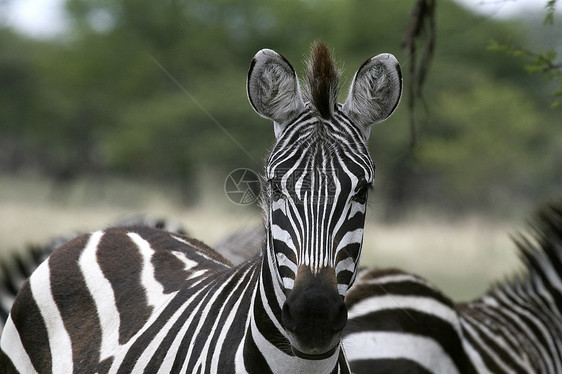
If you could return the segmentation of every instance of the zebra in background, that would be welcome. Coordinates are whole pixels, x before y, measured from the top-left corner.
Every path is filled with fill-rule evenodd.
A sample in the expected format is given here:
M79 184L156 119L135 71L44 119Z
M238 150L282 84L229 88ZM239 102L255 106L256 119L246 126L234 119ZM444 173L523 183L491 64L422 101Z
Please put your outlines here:
M60 235L52 238L43 244L35 244L27 246L22 251L16 252L8 256L0 262L0 336L16 296L23 284L42 262L57 248L79 235L78 232L70 235ZM111 227L140 225L147 226L172 232L179 234L186 235L186 230L177 222L173 220L150 217L142 215L135 215L118 220L109 226Z
M360 270L355 286L345 296L349 310L348 321L343 340L353 373L421 373L450 374L495 373L562 374L562 198L542 209L533 221L531 235L519 235L516 239L519 254L526 268L526 273L500 283L483 296L472 302L455 304L427 281L414 275L394 270Z
M265 240L265 231L264 227L248 227L244 225L224 237L215 244L213 248L235 265L237 265L257 255L263 247L263 244Z
M18 292L24 283L38 266L49 256L54 249L72 238L61 236L52 239L42 245L33 245L27 246L22 252L16 252L5 257L0 263L0 335L8 317L10 310Z
M308 76L302 93L295 71L285 58L271 50L260 50L252 61L248 75L247 90L251 105L262 116L274 122L276 142L266 164L263 202L266 236L264 247L259 255L236 267L202 243L184 236L143 227L112 228L79 237L57 249L32 275L18 294L0 340L2 369L6 372L176 373L349 373L349 368L341 343L342 331L348 318L344 298L355 278L362 242L367 196L374 179L374 166L366 148L370 125L390 116L400 101L402 80L397 60L389 54L376 55L360 67L353 80L345 104L338 104L339 75L328 49L323 43L316 43L308 63Z

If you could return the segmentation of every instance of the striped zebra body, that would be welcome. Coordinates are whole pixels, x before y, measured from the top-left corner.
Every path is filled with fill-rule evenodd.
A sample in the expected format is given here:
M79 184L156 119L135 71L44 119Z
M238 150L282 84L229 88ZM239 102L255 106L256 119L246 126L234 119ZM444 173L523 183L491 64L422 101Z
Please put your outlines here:
M0 341L2 365L6 372L191 373L350 373L341 344L342 331L348 319L344 298L355 277L362 241L367 195L374 178L374 166L366 148L370 125L388 117L397 106L401 92L401 78L398 63L393 56L385 54L370 58L356 73L346 103L336 104L339 77L327 47L319 42L312 51L306 90L302 94L294 69L282 56L271 50L259 51L251 64L247 86L250 102L258 114L273 120L277 142L267 160L263 201L266 238L261 254L238 266L234 266L216 252L193 239L149 228L113 228L77 238L58 249L34 273L18 294Z
M81 237L57 250L34 274L31 281L24 286L23 293L34 297L32 305L16 302L13 315L41 321L41 314L56 310L60 317L51 321L54 326L64 324L65 329L46 326L19 335L20 342L11 342L11 347L28 346L42 336L58 343L42 355L11 356L18 372L35 372L35 368L52 368L53 373L88 372L113 373L156 372L241 372L236 364L242 365L248 372L281 373L291 367L291 361L306 361L281 350L274 355L278 360L269 362L261 353L278 349L269 342L260 331L275 328L266 324L277 319L278 339L284 340L279 323L281 307L272 309L266 294L274 294L273 285L260 275L263 257L259 256L233 269L228 262L203 244L190 239L146 227L110 229ZM50 267L63 265L68 271L59 278L50 271ZM340 354L328 358L331 373ZM6 329L17 328L20 320L9 320ZM274 318L253 318L272 313ZM85 334L89 337L86 345L80 340ZM244 364L243 356L253 358ZM4 350L10 355L10 347L6 346ZM20 307L26 308L25 312L18 311Z
M474 373L463 347L461 322L454 303L434 286L422 278L411 274L396 270L361 270L354 286L346 296L346 303L349 309L349 318L343 341L353 373L437 373L448 374L461 373L465 374Z
M354 286L345 297L349 310L349 318L343 340L353 373L417 373L468 374L507 373L562 374L562 199L543 210L533 224L533 234L527 239L521 237L516 242L528 273L499 284L479 299L467 303L455 304L435 287L420 277L398 271L361 270Z
M37 268L55 249L79 235L79 233L68 235L62 235L56 236L41 245L30 245L6 258L0 262L0 336L10 311L13 303L19 290L27 279ZM110 227L115 227L139 225L151 227L185 235L186 231L179 223L173 220L158 218L154 218L141 215L135 215L117 221L110 225Z

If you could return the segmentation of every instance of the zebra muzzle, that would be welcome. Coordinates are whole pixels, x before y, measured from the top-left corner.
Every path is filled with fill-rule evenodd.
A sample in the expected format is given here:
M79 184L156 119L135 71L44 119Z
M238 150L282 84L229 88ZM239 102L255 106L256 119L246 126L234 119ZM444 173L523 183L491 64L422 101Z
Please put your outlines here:
M330 268L323 269L314 276L307 267L301 266L295 280L295 284L283 306L282 313L282 324L286 331L294 353L301 358L314 359L320 359L328 357L334 353L340 342L342 331L347 321L347 307L337 289L334 270Z

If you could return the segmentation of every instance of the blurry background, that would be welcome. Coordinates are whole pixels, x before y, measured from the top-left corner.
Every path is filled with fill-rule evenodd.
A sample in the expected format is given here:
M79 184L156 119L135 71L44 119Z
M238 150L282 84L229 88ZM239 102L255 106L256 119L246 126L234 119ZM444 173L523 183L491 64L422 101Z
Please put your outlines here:
M435 1L435 16L417 12L425 27L415 30L416 6L434 1L300 0L248 1L210 0L2 0L0 4L0 257L60 234L93 230L128 215L140 213L178 220L194 236L212 245L231 233L259 225L262 215L257 207L233 205L224 193L224 180L231 170L244 167L259 171L274 139L272 124L255 114L246 100L245 79L251 57L261 48L271 48L286 56L300 73L312 42L320 38L332 47L344 71L343 96L359 64L376 53L391 52L400 60L405 77L405 95L395 115L371 130L370 149L378 169L375 190L371 195L363 258L365 265L394 266L416 272L432 280L457 300L477 296L493 281L502 279L519 266L508 235L519 229L537 204L562 193L562 138L561 79L562 16L553 0ZM407 94L412 86L421 89L414 102ZM420 70L427 71L423 85L417 84Z

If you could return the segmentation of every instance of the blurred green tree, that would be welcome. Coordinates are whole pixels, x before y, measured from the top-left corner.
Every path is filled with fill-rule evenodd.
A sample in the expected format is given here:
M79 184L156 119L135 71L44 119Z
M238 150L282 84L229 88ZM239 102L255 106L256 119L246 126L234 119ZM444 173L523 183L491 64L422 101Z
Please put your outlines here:
M255 114L246 100L244 80L251 57L261 48L272 48L287 56L299 73L311 42L321 38L334 48L337 59L345 60L344 89L352 74L368 56L385 51L397 55L406 73L412 62L401 45L414 2L350 0L274 0L270 1L194 0L156 2L145 0L66 0L65 5L71 28L55 40L31 40L3 27L0 34L0 168L13 172L33 168L62 181L82 174L103 173L188 181L196 180L203 169L225 174L234 167L250 167L260 171L261 161L273 140L272 125ZM562 183L555 161L562 159L558 112L547 108L548 88L513 64L510 57L486 51L489 41L511 35L513 41L526 42L525 28L512 22L501 22L476 16L451 1L442 0L435 9L436 41L433 63L425 81L425 102L417 114L419 146L411 152L407 108L403 104L389 121L373 129L370 141L378 168L384 175L379 191L394 208L404 210L413 203L424 203L430 195L434 201L454 204L454 209L475 207L475 202L497 201L497 195L533 200L559 189Z

